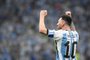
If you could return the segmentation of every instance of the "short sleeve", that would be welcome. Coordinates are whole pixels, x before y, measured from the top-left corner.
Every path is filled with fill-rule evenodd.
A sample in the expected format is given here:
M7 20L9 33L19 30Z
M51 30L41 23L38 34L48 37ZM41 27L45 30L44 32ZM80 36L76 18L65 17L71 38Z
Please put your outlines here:
M54 30L48 30L48 37L53 38L55 40L60 40L62 37L62 30L56 30L58 31Z
M48 34L47 32L48 36L48 37L53 38L54 38L55 30L48 30Z
M63 31L61 30L57 30L56 32L55 30L54 39L55 40L61 40L63 36Z

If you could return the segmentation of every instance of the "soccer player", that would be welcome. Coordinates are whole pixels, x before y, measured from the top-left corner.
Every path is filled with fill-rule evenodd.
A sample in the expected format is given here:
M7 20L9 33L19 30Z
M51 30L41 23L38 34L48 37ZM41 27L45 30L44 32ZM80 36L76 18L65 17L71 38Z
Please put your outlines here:
M57 26L58 30L53 30L47 29L44 22L45 18L45 17L47 14L47 10L41 10L40 13L39 30L39 32L44 34L49 35L47 36L53 38L56 43L56 51L57 49L56 54L56 60L76 60L75 53L76 55L76 48L78 40L79 40L79 36L76 30L72 30L71 28L72 20L70 16L66 15L61 16L61 17L58 21Z

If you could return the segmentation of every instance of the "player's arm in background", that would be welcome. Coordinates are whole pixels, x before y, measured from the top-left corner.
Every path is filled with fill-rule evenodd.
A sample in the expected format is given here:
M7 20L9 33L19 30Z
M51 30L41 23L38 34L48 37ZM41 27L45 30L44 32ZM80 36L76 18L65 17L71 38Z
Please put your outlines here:
M65 14L71 17L72 17L72 15L71 11L66 11ZM71 29L75 31L76 29L74 23L72 21L71 28Z
M39 32L45 34L47 34L47 29L45 25L45 22L44 21L47 14L47 10L41 10L40 13L39 26Z

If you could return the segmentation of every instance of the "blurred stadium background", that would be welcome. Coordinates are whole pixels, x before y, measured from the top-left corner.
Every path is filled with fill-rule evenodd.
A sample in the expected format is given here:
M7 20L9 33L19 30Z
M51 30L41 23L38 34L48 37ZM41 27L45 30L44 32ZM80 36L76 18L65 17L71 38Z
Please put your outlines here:
M0 0L0 60L55 60L55 53L54 44L52 40L53 39L48 39L46 35L45 37L38 32L38 31L39 13L41 9L47 9L48 11L48 15L46 19L46 21L47 27L52 29L56 28L56 25L57 21L60 17L66 10L72 10L73 20L75 24L76 28L80 35L80 40L78 44L77 53L77 58L81 58L77 60L90 60L90 6L90 0Z

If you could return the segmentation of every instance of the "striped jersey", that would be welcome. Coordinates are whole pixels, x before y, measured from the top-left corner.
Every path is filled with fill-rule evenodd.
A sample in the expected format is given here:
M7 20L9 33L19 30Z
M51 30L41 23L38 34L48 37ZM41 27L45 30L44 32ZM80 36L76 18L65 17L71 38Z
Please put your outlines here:
M77 31L73 31L59 30L55 31L57 30L48 30L48 37L54 38L53 39L56 43L56 60L76 60L76 56L75 58L76 52L76 47L79 39L79 35L78 35Z

